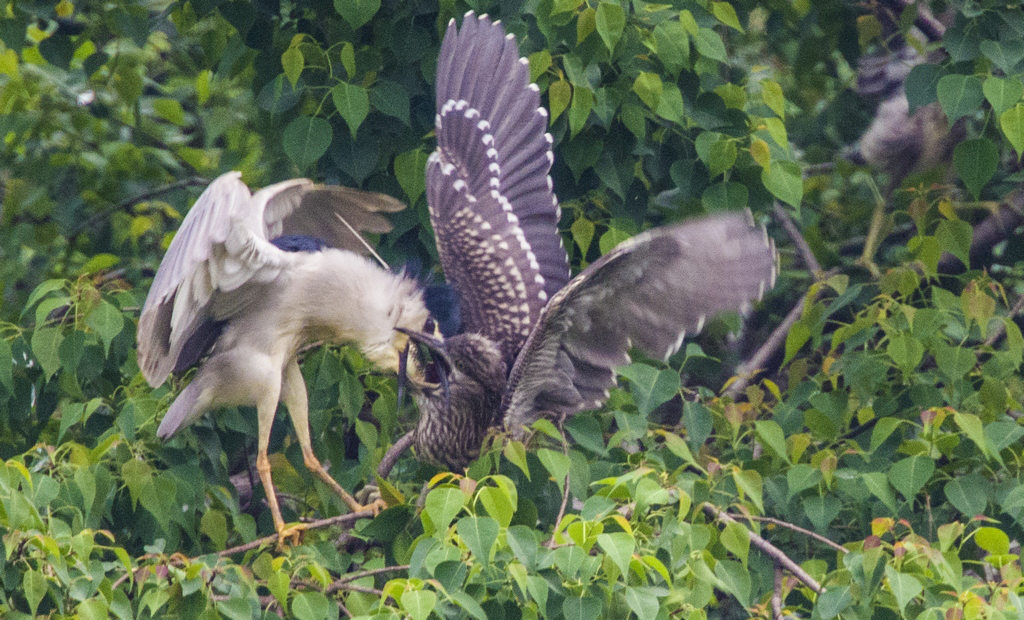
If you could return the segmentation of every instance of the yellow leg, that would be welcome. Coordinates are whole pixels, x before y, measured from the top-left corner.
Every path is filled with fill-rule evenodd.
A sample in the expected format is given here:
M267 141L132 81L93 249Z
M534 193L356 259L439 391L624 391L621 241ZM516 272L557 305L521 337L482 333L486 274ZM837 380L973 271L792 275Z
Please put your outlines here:
M258 434L257 471L260 477L278 536L277 548L281 549L287 540L294 546L298 544L301 533L306 527L302 524L286 525L282 517L272 480L270 463L267 454L272 425L278 402L280 391L280 383L277 389L271 390L271 394L266 394L257 406L258 420Z
M342 499L352 512L371 510L375 516L387 505L379 498L365 506L360 503L329 475L315 455L312 448L308 418L308 399L305 385L297 361L293 359L285 366L282 399L288 409L302 452L305 466L333 490Z

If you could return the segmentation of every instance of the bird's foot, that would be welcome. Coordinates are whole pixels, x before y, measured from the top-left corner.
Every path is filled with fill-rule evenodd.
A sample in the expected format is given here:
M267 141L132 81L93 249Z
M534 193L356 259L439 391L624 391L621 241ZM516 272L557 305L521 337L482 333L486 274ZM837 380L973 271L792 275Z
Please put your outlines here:
M382 510L388 507L387 502L382 498L380 490L378 486L373 484L367 484L354 495L355 505L350 506L353 512L357 512L369 510L375 518Z
M281 523L277 528L277 550L281 551L289 546L293 547L298 546L303 534L308 528L308 524L302 523L293 523L287 524Z

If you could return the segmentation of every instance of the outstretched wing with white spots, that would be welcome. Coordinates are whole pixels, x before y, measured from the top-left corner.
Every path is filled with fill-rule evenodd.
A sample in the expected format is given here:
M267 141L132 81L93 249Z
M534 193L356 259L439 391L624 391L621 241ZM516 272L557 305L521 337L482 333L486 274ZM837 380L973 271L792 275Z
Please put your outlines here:
M680 348L685 333L699 331L706 317L722 311L741 310L775 283L775 249L763 228L754 226L748 214L734 213L654 229L625 241L579 274L551 300L512 369L502 407L506 427L514 431L542 417L558 417L601 406L615 380L615 368L629 362L628 350L631 345L653 356L666 358Z
M550 135L546 133L548 114L541 108L537 86L530 83L527 62L520 58L514 37L505 35L499 23L467 13L460 32L451 21L442 46L437 69L437 148L427 163L427 193L432 222L445 275L458 294L466 330L484 334L500 344L508 362L512 361L531 331L548 300L569 280L568 260L557 229L560 213L548 173L553 160Z

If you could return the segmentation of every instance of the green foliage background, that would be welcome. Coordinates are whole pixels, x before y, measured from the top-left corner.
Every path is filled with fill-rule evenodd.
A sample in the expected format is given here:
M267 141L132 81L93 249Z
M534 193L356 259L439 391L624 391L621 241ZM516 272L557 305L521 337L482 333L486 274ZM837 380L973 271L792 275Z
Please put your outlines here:
M129 0L77 4L8 0L0 13L0 180L3 192L0 250L0 526L0 615L7 617L411 617L771 617L773 589L786 612L814 618L1018 618L1024 616L1019 552L1024 516L1021 362L1024 340L1008 309L1024 289L1018 239L998 245L992 263L953 276L937 274L943 250L966 260L974 224L1022 181L1018 160L1024 147L1024 14L1018 4L983 1L927 3L953 20L941 44L948 57L916 68L906 90L913 107L937 101L951 118L964 117L968 138L955 152L951 172L910 177L888 206L902 230L881 246L877 279L853 264L883 177L838 156L869 123L873 108L851 91L858 57L891 42L860 3L546 0L487 2ZM209 178L235 168L254 186L300 175L389 193L410 203L379 247L392 264L436 265L424 194L423 167L433 144L433 86L437 49L448 20L470 9L495 14L517 38L551 115L563 232L576 270L642 228L743 205L768 222L774 200L784 205L829 274L815 280L778 224L770 226L783 257L779 283L734 344L720 336L741 322L727 318L665 365L643 360L627 367L605 410L572 418L563 436L550 424L539 424L536 446L499 442L464 474L439 474L406 455L382 487L393 507L371 520L312 529L298 548L223 551L274 531L259 488L249 494L256 419L244 408L207 417L164 445L154 429L180 384L150 389L138 373L134 351L135 322L153 271L182 216ZM347 489L370 483L381 455L416 419L413 409L397 412L394 379L369 374L363 359L346 348L313 351L304 362L316 450ZM306 472L285 423L273 435L274 471L289 519L338 516L344 505ZM716 392L724 380L802 298L808 302L765 375L734 400ZM825 588L821 594L788 574L778 586L772 558L750 544L749 531L759 532ZM904 37L915 18L913 6L898 20ZM836 160L836 167L807 175L808 164ZM717 509L735 515L731 523L714 520Z

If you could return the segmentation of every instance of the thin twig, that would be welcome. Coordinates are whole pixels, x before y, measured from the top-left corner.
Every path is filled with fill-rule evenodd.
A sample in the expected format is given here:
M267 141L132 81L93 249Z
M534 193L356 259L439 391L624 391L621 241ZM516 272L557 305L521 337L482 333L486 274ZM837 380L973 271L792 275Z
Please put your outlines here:
M820 594L825 592L821 585L783 552L766 540L749 529L744 527L750 541L753 545L778 563L811 589ZM705 502L702 506L704 511L711 516L727 523L739 523L724 511L709 503Z
M567 473L564 480L562 501L556 518L554 522L556 532L560 523L564 517L568 502L569 493L570 475ZM553 532L551 537L545 546L550 549L553 549L555 544L555 534Z
M1005 335L1006 331L1005 323L1001 322L993 328L992 332L983 344L989 347L993 346ZM1012 320L1024 310L1024 294L1021 294L1011 308L1006 318Z
M106 219L113 212L126 210L136 204L175 190L193 186L204 186L210 183L209 179L197 176L193 176L158 187L140 194L104 209L90 217L68 236L73 237Z
M414 431L410 431L396 441L386 453L382 459L377 469L377 475L381 478L385 480L404 451L408 449L414 442Z
M831 547L836 550L845 554L850 552L848 549L821 535L806 529L785 521L770 517L759 516L734 513L728 513L730 517L738 519L743 519L760 522L768 523L794 531L803 534Z
M784 344L789 331L802 315L807 299L805 294L794 306L779 325L772 332L762 345L752 356L737 366L736 374L738 378L725 390L724 394L734 399L745 390L754 376ZM821 275L821 280L825 280L839 272L839 269L833 269Z
M329 527L335 525L349 525L363 518L373 518L375 515L373 510L364 510L356 512L318 520L303 525L303 531ZM218 557L224 557L239 553L243 553L277 541L279 537L276 533L255 540L245 544L234 547L218 552Z
M801 256L803 263L811 273L813 277L818 278L822 270L820 263L818 262L811 249L792 219L781 204L777 201L773 201L773 212L777 221L778 221L794 243Z
M782 597L783 571L780 564L775 564L774 577L774 583L773 592L771 598L771 602L772 616L774 620L783 620L782 609Z
M339 590L341 585L364 577L393 572L407 571L410 567L409 565L397 565L365 570L359 572L346 574L333 582L326 590L327 594Z

